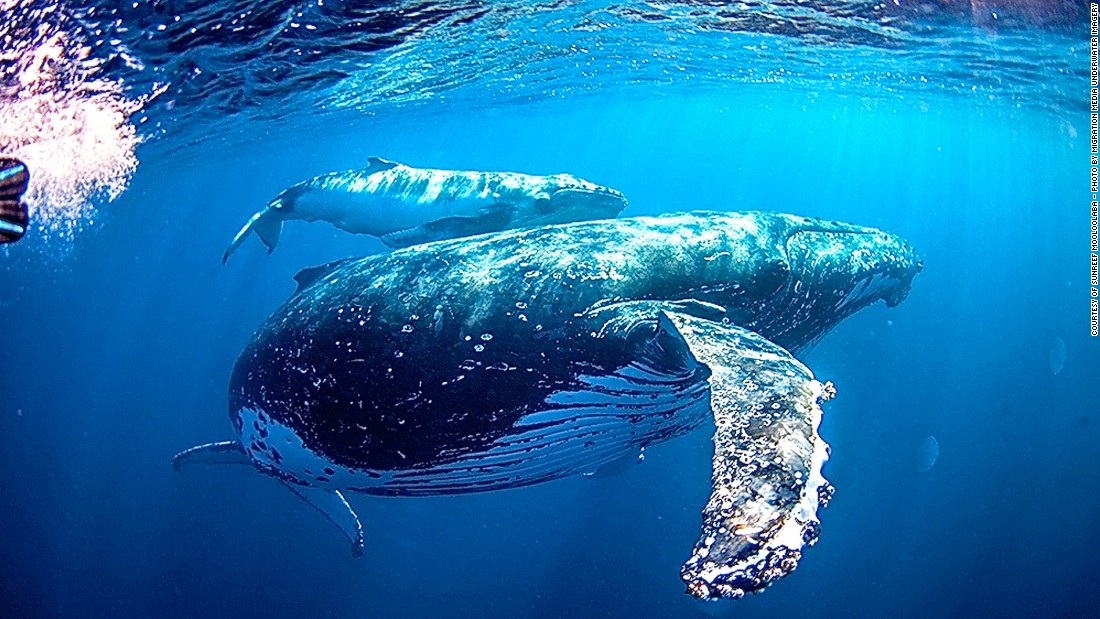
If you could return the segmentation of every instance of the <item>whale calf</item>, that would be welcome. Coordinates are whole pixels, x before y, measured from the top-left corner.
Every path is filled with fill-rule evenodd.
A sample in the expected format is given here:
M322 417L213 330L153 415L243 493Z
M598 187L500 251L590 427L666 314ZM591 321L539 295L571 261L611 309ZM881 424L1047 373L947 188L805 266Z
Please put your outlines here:
M298 290L259 327L236 361L229 387L229 414L236 438L190 448L173 458L176 469L193 462L249 464L278 479L340 526L357 554L363 545L362 526L342 493L412 496L476 492L518 487L594 471L713 420L712 495L703 510L703 532L680 572L688 592L700 598L734 598L759 590L793 569L820 529L817 512L833 491L820 472L829 450L817 432L822 402L834 392L793 356L852 313L881 299L893 307L905 298L922 263L904 240L876 229L773 213L691 213L542 227L429 244L304 270L297 276Z
M283 191L264 209L254 215L236 235L223 256L223 264L250 233L256 232L271 253L278 242L283 222L289 220L326 221L345 231L379 237L388 247L399 248L434 241L475 235L502 230L616 217L627 204L621 192L566 174L539 176L510 172L462 171L416 168L371 156L366 168L322 175L295 185Z

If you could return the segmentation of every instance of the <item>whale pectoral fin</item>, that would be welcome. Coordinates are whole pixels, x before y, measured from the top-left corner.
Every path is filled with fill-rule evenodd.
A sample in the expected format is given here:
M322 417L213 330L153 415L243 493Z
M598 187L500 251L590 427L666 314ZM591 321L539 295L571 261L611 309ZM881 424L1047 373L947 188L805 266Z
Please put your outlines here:
M513 210L510 206L502 205L483 208L476 217L449 217L429 222L420 226L397 231L379 237L388 247L401 248L426 243L487 233L503 229L510 223Z
M353 556L361 556L364 545L364 541L361 524L357 515L340 492L334 489L327 489L311 486L303 486L283 481L282 483L295 494L318 511L341 530L351 543Z
M223 255L223 265L227 261L229 256L240 246L250 233L255 231L262 241L268 248L268 254L274 251L280 237L283 220L269 207L255 214L254 214L235 236Z
M361 525L357 515L338 490L321 488L310 486L302 486L279 480L296 495L317 510L342 531L352 544L352 556L360 556L364 545L364 540ZM254 465L251 459L238 441L224 441L195 446L174 455L172 462L174 469L180 471L184 466L196 463L207 464L241 464Z
M829 448L816 432L821 418L820 400L827 399L830 389L814 379L811 371L782 348L750 331L680 313L666 312L698 360L710 367L711 404L715 425L711 496L703 512L702 535L680 573L688 591L699 598L734 598L760 590L797 567L804 546L815 543L820 526L817 510L826 503L833 490L820 473Z
M372 156L367 158L367 162L368 166L367 169L371 174L391 169L400 165L399 163L387 160L379 157Z
M630 470L644 461L644 448L640 448L637 452L632 452L592 468L592 470L580 473L582 476L594 479L600 479L611 478L619 476Z
M224 441L195 446L176 454L172 460L173 468L178 471L188 464L244 464L251 465L252 461L238 441Z

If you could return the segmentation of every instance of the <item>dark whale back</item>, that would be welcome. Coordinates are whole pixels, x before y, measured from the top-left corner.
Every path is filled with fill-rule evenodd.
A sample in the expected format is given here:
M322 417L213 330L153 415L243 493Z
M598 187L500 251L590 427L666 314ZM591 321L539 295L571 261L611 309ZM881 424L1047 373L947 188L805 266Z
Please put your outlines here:
M728 253L710 262L686 241L698 235L682 233L680 242L669 242L677 227L655 223L630 227L614 223L553 227L467 240L437 243L305 271L298 277L300 289L259 329L238 360L230 385L230 416L245 406L265 411L278 421L297 430L308 447L345 466L389 470L429 465L452 455L480 449L508 432L520 417L537 411L552 392L584 389L579 376L610 374L633 363L655 325L642 326L643 336L631 332L637 324L599 334L604 319L586 314L601 301L682 298L690 293L689 283L725 278L718 272ZM701 386L706 377L679 341L675 347L647 360L655 370ZM753 280L745 284L775 289L778 283Z

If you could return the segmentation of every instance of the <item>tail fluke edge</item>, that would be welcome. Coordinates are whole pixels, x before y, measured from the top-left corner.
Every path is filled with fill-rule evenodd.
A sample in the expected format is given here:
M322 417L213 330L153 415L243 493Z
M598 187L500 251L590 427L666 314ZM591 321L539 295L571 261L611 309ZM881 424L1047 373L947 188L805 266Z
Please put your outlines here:
M282 226L282 219L275 215L273 208L275 204L274 202L265 209L253 215L235 236L223 255L222 264L226 263L230 255L240 246L250 233L255 231L263 243L267 246L269 254L273 252L279 240Z

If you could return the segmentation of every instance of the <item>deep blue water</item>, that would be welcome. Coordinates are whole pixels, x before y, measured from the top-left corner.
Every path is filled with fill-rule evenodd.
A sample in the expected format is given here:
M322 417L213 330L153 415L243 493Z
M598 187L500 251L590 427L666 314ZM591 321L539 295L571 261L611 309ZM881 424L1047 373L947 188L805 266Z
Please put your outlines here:
M1014 83L1004 91L769 81L721 87L632 88L475 105L464 99L324 115L299 110L271 120L228 115L217 140L191 124L147 140L136 152L141 163L128 188L63 250L44 228L0 255L0 437L0 615L15 617L682 617L1096 617L1100 598L1100 342L1088 335L1087 83L1074 81L1088 65L1075 50L1063 52L1067 82ZM706 604L685 595L677 572L699 534L700 511L710 493L710 427L647 450L645 461L616 475L568 479L518 490L438 498L348 497L364 522L367 549L355 560L338 532L275 481L241 466L172 471L171 455L196 443L234 438L226 413L226 385L236 356L259 323L292 292L294 272L338 258L385 251L376 239L346 235L322 224L289 223L274 254L249 241L225 267L220 255L240 223L282 189L314 174L361 165L372 154L418 166L573 174L620 189L631 200L624 217L694 209L784 211L880 227L909 239L925 260L908 299L896 308L875 305L848 319L802 358L818 377L834 381L840 393L826 405L821 434L833 449L824 474L838 489L822 517L822 535L795 572L756 597ZM921 449L928 435L939 443L938 460L922 473ZM1057 339L1064 341L1065 365L1056 373L1049 357ZM1081 91L1079 104L1049 101L1049 93L1070 93Z

